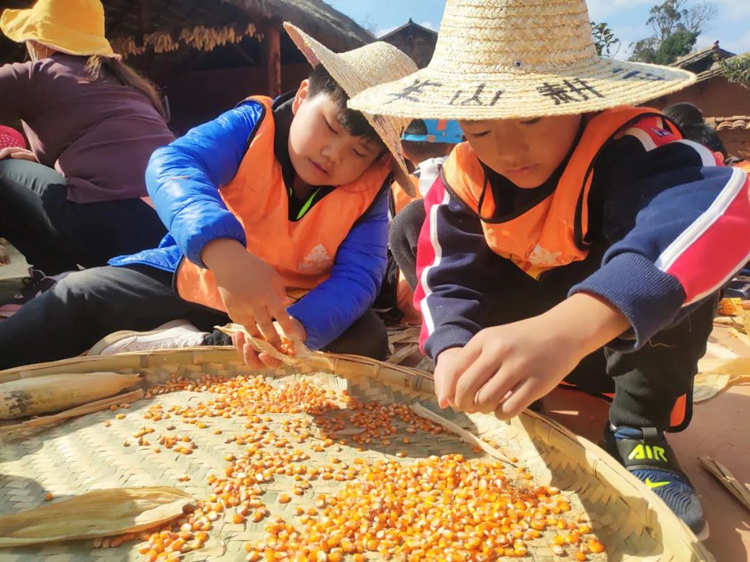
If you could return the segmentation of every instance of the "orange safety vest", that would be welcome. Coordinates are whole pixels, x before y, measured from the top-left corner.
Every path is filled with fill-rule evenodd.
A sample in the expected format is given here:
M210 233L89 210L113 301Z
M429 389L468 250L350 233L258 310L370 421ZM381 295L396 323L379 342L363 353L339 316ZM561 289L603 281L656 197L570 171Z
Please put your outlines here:
M630 127L636 124L640 134L648 134L657 146L682 138L678 130L665 120L657 110L647 108L623 107L601 112L589 121L554 191L545 199L521 215L503 222L489 222L483 217L492 217L496 211L493 195L481 164L468 142L461 143L452 152L443 167L444 182L461 200L480 216L485 239L490 248L497 254L512 261L528 275L537 278L547 270L585 259L589 251L584 242L588 229L588 196L593 177L593 161L608 141L625 135ZM482 199L482 209L478 208Z
M396 215L406 206L410 203L416 200L421 199L421 195L419 191L419 178L411 173L408 177L414 186L415 195L413 196L409 195L397 181L394 181L391 186L394 204L394 211Z
M386 156L374 163L355 182L337 187L312 206L300 220L289 221L289 194L283 179L282 169L274 154L275 125L270 98L258 96L249 99L263 104L264 113L234 178L218 190L228 209L241 223L245 232L248 251L273 267L283 279L288 293L297 297L315 287L329 277L337 250L355 223L369 208L391 171L390 157ZM183 257L177 271L176 280L177 292L183 299L219 310L224 310L213 273Z

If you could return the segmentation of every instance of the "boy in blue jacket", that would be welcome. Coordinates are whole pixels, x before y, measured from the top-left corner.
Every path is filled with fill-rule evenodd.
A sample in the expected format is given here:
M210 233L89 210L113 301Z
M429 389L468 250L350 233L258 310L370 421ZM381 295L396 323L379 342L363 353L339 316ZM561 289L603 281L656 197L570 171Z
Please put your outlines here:
M264 97L251 98L213 121L200 126L153 154L146 173L149 193L169 233L157 248L110 260L111 266L73 273L0 324L0 368L80 354L105 335L116 330L148 330L175 318L187 318L203 329L232 320L276 344L279 338L271 322L276 319L290 339L303 341L312 349L323 348L384 358L387 348L384 326L368 309L375 297L385 268L387 233L387 190L393 175L406 178L397 138L405 122L397 119L368 119L346 108L346 99L368 86L401 77L416 69L413 61L393 46L379 42L337 55L290 24L284 24L289 34L316 69L295 93L273 101ZM245 345L246 361L256 366L271 359L257 356Z
M593 44L584 0L490 0L483 2L448 0L433 59L427 68L398 81L369 89L350 101L350 107L372 113L424 118L458 119L467 140L454 149L421 206L407 206L401 235L409 240L417 229L415 301L423 314L421 346L436 361L435 384L439 404L468 412L492 412L503 418L514 416L565 379L601 391L613 380L615 393L605 434L609 451L658 495L695 533L708 534L699 498L664 437L664 431L684 428L689 421L693 379L711 329L716 291L746 262L750 249L750 202L747 175L738 169L720 167L712 151L687 139L656 110L631 106L676 90L696 80L691 74L677 69L598 58ZM466 27L481 20L481 34Z

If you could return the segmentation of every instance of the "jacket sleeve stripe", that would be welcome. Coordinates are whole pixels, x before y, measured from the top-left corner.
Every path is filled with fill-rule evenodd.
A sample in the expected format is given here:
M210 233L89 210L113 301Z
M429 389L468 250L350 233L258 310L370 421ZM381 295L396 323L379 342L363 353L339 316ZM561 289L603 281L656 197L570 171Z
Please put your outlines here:
M710 207L705 211L664 250L655 262L657 268L677 278L684 288L686 295L684 307L717 290L738 270L747 262L750 251L750 241L744 237L738 240L737 233L750 230L750 182L744 172L738 169L734 169L729 179ZM737 228L744 224L745 228Z
M717 162L717 158L713 152L705 146L692 140L682 139L675 142L687 145L694 149L696 153L700 156L703 166L723 166L723 162Z
M429 306L429 298L432 292L428 282L430 272L433 268L439 266L442 258L442 250L438 237L437 213L441 205L447 205L449 201L449 191L439 182L435 182L425 198L426 216L425 221L421 229L418 241L417 268L418 284L415 291L414 299L415 307L421 310L423 319L419 342L421 348L435 328L432 313Z

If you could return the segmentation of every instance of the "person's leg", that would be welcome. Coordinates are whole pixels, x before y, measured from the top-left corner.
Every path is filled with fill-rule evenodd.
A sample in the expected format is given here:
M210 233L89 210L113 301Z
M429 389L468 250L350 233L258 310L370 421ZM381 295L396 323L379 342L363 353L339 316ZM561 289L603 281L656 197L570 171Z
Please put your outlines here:
M52 288L26 304L10 318L0 322L0 369L30 363L55 360L80 354L105 335L118 330L150 330L170 320L189 316L197 311L202 315L204 309L182 300L174 294L171 283L172 274L145 266L129 267L100 267L70 274Z
M413 291L417 286L416 268L416 257L419 234L426 217L423 200L418 200L411 203L395 216L389 227L389 247L397 264Z
M692 414L692 389L698 361L705 352L707 341L713 326L716 296L712 296L700 304L691 314L675 325L657 334L640 350L630 353L607 350L607 371L615 380L615 396L610 411L610 425L605 431L606 448L637 477L646 483L697 534L707 534L702 507L694 487L682 470L664 435L664 431L674 428L682 429L688 425Z
M75 268L76 263L65 237L57 228L46 207L57 208L65 201L67 190L64 177L56 171L41 164L23 160L5 159L0 161L0 235L9 240L24 256L29 263L51 275Z
M660 430L667 430L672 426L685 426L690 422L693 379L697 371L698 360L705 354L707 341L713 327L716 300L715 296L705 300L689 315L677 324L658 333L639 350L627 354L607 349L607 374L615 380L615 396L610 411L610 422L615 426L654 427ZM676 402L683 396L687 396L684 419L670 420Z
M373 358L379 360L385 360L388 354L388 341L385 326L381 318L373 310L369 309L340 336L328 345L324 347L323 351L338 353L355 354Z
M166 233L166 229L154 209L140 199L126 199L91 203L77 203L67 200L54 211L48 210L56 227L70 243L78 263L85 267L92 267L106 265L108 259L120 255L132 254L142 250L157 247Z

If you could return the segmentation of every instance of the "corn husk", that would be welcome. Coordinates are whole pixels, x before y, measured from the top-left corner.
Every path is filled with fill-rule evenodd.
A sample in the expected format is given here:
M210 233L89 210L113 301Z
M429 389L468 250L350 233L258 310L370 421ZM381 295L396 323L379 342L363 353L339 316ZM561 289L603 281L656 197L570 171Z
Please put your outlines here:
M704 469L711 473L734 497L750 511L750 491L746 485L741 484L730 470L724 465L711 457L698 457Z
M728 374L702 373L695 376L693 391L693 402L698 403L706 401L716 396L723 390L729 386L732 377Z
M126 388L132 387L140 383L143 378L138 374L121 374L114 372L96 372L92 373L58 374L42 376L25 377L0 383L0 420L8 420L59 411L114 395Z
M245 339L257 352L267 354L271 357L279 361L284 365L295 367L308 363L307 360L316 358L324 362L318 368L330 367L329 362L324 361L324 354L313 352L307 348L303 342L291 340L293 348L293 355L288 355L283 353L265 340L254 336L249 333L245 327L239 324L228 324L224 326L216 326L216 329L230 336L241 333L244 334ZM280 337L285 337L284 331L278 323L274 322L274 327L278 332Z
M68 540L111 536L140 531L157 526L180 516L193 500L192 496L178 489L169 487L145 487L96 490L71 499L43 505L33 509L0 517L0 547L12 547Z

